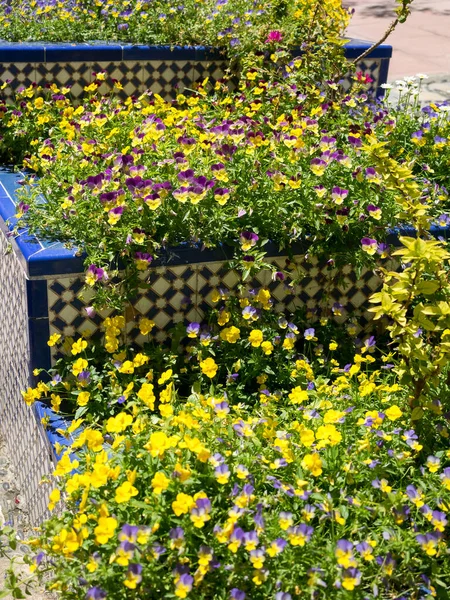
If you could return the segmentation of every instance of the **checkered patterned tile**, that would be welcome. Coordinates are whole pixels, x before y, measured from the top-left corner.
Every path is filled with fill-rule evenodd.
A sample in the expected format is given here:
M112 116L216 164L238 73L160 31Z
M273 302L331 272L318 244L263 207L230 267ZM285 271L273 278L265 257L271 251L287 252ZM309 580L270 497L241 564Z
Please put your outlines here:
M197 84L203 82L207 77L212 88L216 82L223 79L230 63L224 60L219 61L202 61L194 64L193 80ZM233 90L236 86L236 82L229 80L229 87Z
M7 81L11 81L8 87L1 91L0 95L6 98L10 98L14 96L14 92L29 86L36 81L36 63L0 63L0 84Z
M36 83L43 87L50 83L54 83L60 87L71 87L71 94L73 98L78 98L84 94L84 87L90 83L92 79L92 64L87 62L49 63L36 63Z
M187 61L145 61L143 68L143 81L144 89L150 89L153 93L157 93L166 99L170 99L174 98L186 88L192 87L194 63Z
M160 61L85 62L47 63L3 63L0 67L0 80L12 79L13 90L35 82L43 86L53 82L60 86L72 86L72 97L77 98L84 94L84 87L93 81L93 72L107 71L109 78L101 85L100 92L105 95L112 87L111 79L116 79L121 82L123 89L119 94L124 98L133 95L137 95L148 89L168 99L173 98L186 88L191 88L208 78L211 87L224 77L229 63L225 60L193 62L192 61ZM375 91L379 85L380 72L382 59L367 59L358 64L358 70L374 78L368 89ZM346 77L343 84L347 90L352 86L350 78ZM236 87L232 78L229 82L230 87ZM12 91L7 91L3 93L11 95Z
M49 331L50 335L57 333L62 335L71 337L80 335L86 332L94 336L99 334L101 325L104 319L112 314L113 310L105 310L98 313L91 317L87 315L85 308L90 305L92 298L92 292L84 289L82 295L81 294L83 287L83 280L75 276L48 280L47 285L49 320ZM52 347L52 358L56 357L57 347Z
M125 61L121 62L100 62L92 63L92 73L97 73L105 70L108 74L107 79L103 82L99 89L100 94L107 94L113 87L113 79L119 81L123 88L119 93L119 97L126 98L133 95L138 95L144 91L143 78L143 66L142 61ZM95 78L92 75L92 80Z
M27 308L27 283L24 271L16 254L10 251L10 242L0 229L0 431L2 440L6 443L12 466L17 476L16 484L21 493L21 508L34 526L39 524L47 513L48 487L41 484L42 478L52 472L49 446L38 426L32 409L25 404L21 394L31 383L31 353L29 333L30 321Z
M380 84L380 80L381 58L373 59L367 59L357 63L357 72L361 72L365 75L369 75L374 81L367 85L367 90L371 92L376 92ZM343 81L343 85L346 90L350 89L352 85L352 80L347 74Z
M165 340L170 329L179 323L201 322L214 305L212 298L213 292L221 288L232 292L236 291L241 281L239 272L228 267L226 263L219 261L177 266L158 267L150 270L145 281L149 288L141 289L124 313L127 322L126 333L127 342L141 345L147 340L139 333L139 321L141 317L152 319L156 324L151 336L161 343ZM365 269L358 278L351 267L344 267L340 272L314 257L296 256L293 261L284 256L270 259L277 269L290 274L284 282L274 281L270 270L262 270L246 285L247 289L266 287L270 290L275 310L281 312L287 310L293 312L305 306L319 315L330 315L333 304L340 303L342 315L335 318L342 322L350 316L357 318L362 329L370 322L367 300L380 286L380 280L374 272ZM83 279L76 276L52 279L47 282L50 334L59 333L65 336L79 335L87 331L92 335L100 335L100 327L104 318L111 315L113 311L105 311L90 318L84 309L90 304L92 294L88 291L79 296L83 286Z

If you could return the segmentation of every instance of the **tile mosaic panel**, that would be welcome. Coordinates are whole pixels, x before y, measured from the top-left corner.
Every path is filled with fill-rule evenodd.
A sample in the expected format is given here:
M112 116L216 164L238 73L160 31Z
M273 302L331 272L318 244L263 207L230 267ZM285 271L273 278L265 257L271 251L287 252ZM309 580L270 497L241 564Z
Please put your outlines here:
M21 493L20 500L22 509L32 524L37 525L46 512L48 486L41 485L41 479L51 473L52 465L49 446L32 409L25 404L20 390L26 390L31 381L31 352L29 338L29 320L27 302L27 287L25 275L16 254L12 251L4 232L0 229L0 434L8 448L13 469L17 475L17 486Z
M229 66L229 62L225 60L218 61L202 61L195 64L193 75L193 79L194 83L202 83L207 77L209 80L209 84L213 87L215 83L223 78ZM230 79L229 85L232 90L236 87L236 82Z
M2 90L1 95L7 98L12 98L15 92L22 88L29 87L36 79L36 63L28 62L24 62L22 63L19 62L15 63L0 63L0 84L10 80L10 83L6 89Z
M143 85L144 89L149 89L154 93L156 93L167 99L175 98L177 94L181 93L187 87L192 87L193 77L194 63L189 61L147 61L143 62Z
M365 75L369 75L374 81L368 85L368 91L373 92L377 92L380 85L384 81L380 81L381 72L382 60L381 58L370 59L366 58L366 59L358 63L356 68L356 72L361 72ZM345 89L349 90L352 84L351 78L347 75L344 79L344 83L343 84Z
M138 95L148 88L167 99L171 99L186 88L191 88L208 77L211 86L224 77L229 64L226 60L172 60L164 56L164 60L118 60L94 61L85 48L87 60L83 61L70 61L46 62L30 62L4 63L0 64L0 80L12 79L13 90L35 82L43 86L51 82L61 86L72 86L72 97L77 98L83 95L85 86L93 81L93 72L106 70L111 78L119 80L124 88L118 94L124 98L133 95ZM387 76L387 58L366 59L359 64L357 69L370 76L375 80L369 87L375 91ZM112 81L106 81L101 85L100 92L105 94L111 89ZM344 86L350 89L351 81L347 76ZM7 97L12 95L11 89L3 92ZM231 79L229 86L235 88L235 82Z
M152 333L156 341L163 342L167 339L168 331L177 324L202 320L213 306L212 293L220 287L234 292L241 280L238 272L230 268L222 261L160 267L151 270L146 280L150 289L141 289L125 312L127 324L126 333L127 342L141 345L147 340L140 334L138 326L139 319L144 316L153 320L156 325ZM350 316L358 317L362 330L370 322L370 315L367 311L367 299L380 287L380 279L371 271L364 271L358 279L351 267L344 267L340 274L315 258L306 259L300 256L288 264L292 281L298 281L293 285L288 285L289 281L284 282L272 281L271 271L262 271L248 285L249 289L263 286L270 289L275 308L279 313L284 310L293 311L305 306L312 310L322 306L325 311L338 301L343 307L342 315L336 319L342 322ZM102 320L113 312L106 311L89 318L84 309L89 305L91 297L89 291L81 298L79 293L83 286L81 279L75 276L51 279L47 281L50 334L59 333L65 336L73 336L88 331L93 335L99 334ZM287 257L279 257L271 259L278 269L287 270Z
M94 79L93 73L97 73L105 70L108 74L107 80L103 82L99 89L100 94L106 94L112 90L114 83L112 80L114 79L120 82L123 88L117 95L124 98L134 95L140 94L144 91L143 78L144 67L141 61L110 62L92 62L91 67L92 75L91 80Z
M73 98L77 98L84 94L84 87L90 83L92 79L92 64L89 62L46 62L46 63L36 63L36 83L44 88L46 84L53 83L60 87L67 87L71 86L71 93Z
M99 334L101 325L104 319L112 314L113 310L103 310L90 318L84 309L91 304L92 294L88 289L83 291L83 280L78 276L62 277L47 280L48 315L49 321L49 335L57 333L67 337L77 336L87 332L91 335ZM52 359L57 358L57 348L52 347Z

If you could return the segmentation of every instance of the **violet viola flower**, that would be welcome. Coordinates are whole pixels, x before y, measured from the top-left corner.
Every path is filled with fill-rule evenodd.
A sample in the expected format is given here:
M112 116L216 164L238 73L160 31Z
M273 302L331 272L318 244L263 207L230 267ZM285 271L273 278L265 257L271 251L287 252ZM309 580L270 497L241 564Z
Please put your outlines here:
M153 256L147 253L140 252L136 252L135 255L135 260L137 269L143 271L147 270L150 264L153 260Z
M174 528L169 531L169 536L171 540L171 548L178 548L178 549L182 547L184 542L184 532L183 528L179 527Z
M240 590L237 588L233 588L230 592L230 599L233 600L245 600L246 596L245 592Z
M319 158L315 158L311 160L310 165L311 171L317 176L322 176L324 173L327 166L327 163L323 160Z
M364 346L367 352L368 350L369 352L374 350L376 345L376 340L374 336L371 336L364 341Z
M281 553L285 548L287 544L287 541L283 538L278 538L273 541L272 541L270 546L268 549L268 553L270 556L274 556Z
M289 541L292 546L304 546L310 539L314 531L313 527L302 523L300 525L287 528Z
M336 205L339 205L343 203L343 201L347 198L349 191L336 186L332 188L332 191L331 196Z
M97 282L102 280L107 281L108 277L105 270L96 266L92 264L88 267L85 280L88 285L93 286Z
M349 591L355 590L353 589L360 584L361 578L361 573L355 566L350 568L346 569L342 572L342 581L341 583L343 588Z
M292 600L292 597L289 593L280 591L278 592L277 592L275 596L275 600Z
M362 248L366 253L370 255L374 255L377 252L378 244L377 240L370 238L365 237L361 239L361 244Z
M193 322L188 325L186 329L186 332L189 338L194 338L198 337L200 330L200 324L196 322Z
M107 593L99 587L96 586L89 589L86 594L86 600L103 600L107 598Z
M353 554L353 543L349 541L344 539L340 539L336 545L335 554L337 561L337 563L345 568L348 568L356 565L356 563Z
M381 208L376 206L370 203L367 207L367 211L371 217L375 219L376 220L380 220L382 215L382 213Z
M447 214L443 214L438 217L438 225L441 227L447 227L450 223L450 216Z
M218 482L218 483L223 484L227 483L231 474L228 466L224 463L222 464L221 464L215 468L215 476Z
M91 374L90 371L86 370L84 370L80 372L77 378L81 385L88 385L90 381Z
M247 251L253 247L255 246L259 239L259 237L257 234L247 231L245 231L240 233L240 242L242 250Z
M142 572L143 568L141 564L133 563L128 566L127 576L124 581L124 585L125 585L131 589L135 589L138 584L142 581Z
M348 138L349 143L355 148L359 148L362 147L362 142L360 138L349 135Z
M250 306L248 306L243 309L242 314L243 318L246 320L253 320L256 315L257 315L257 311L254 307Z
M230 196L230 190L226 188L216 188L214 191L214 197L218 204L222 206L225 205Z
M388 244L384 243L379 243L377 247L377 253L379 254L381 258L385 258L389 257L389 252L390 248Z
M423 139L423 131L419 130L417 131L412 133L411 136L411 141L416 144L420 146L425 144L426 142L427 141Z
M442 536L441 532L430 532L432 533L422 534L416 535L416 541L420 544L422 548L428 556L433 556L437 554L437 548L439 543Z
M183 573L176 583L175 585L176 589L176 595L181 598L185 598L192 589L192 585L194 582L194 578L188 573Z

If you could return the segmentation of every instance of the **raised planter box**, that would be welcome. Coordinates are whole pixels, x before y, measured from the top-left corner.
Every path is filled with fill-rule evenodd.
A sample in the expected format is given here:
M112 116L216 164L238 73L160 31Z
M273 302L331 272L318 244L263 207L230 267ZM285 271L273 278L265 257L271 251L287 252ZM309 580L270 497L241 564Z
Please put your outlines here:
M23 174L0 168L0 431L11 451L12 462L19 476L18 485L22 492L22 500L33 524L38 523L46 513L47 486L39 486L40 478L50 475L55 455L47 434L57 435L54 416L46 432L40 420L48 415L40 403L31 409L26 406L21 394L32 382L34 368L50 368L53 356L46 342L51 334L60 333L65 336L76 336L87 330L94 334L100 331L102 321L111 311L89 317L84 309L89 303L90 297L79 298L84 279L83 259L61 245L32 238L24 230L16 239L9 235L15 224L16 192ZM185 246L175 249L157 262L150 272L151 289L142 292L126 310L128 342L139 345L144 341L137 326L140 316L155 320L154 334L157 341L164 342L170 328L177 323L201 322L212 302L212 290L219 288L235 289L240 280L239 274L227 266L225 250L203 251ZM337 287L327 290L327 281L333 273L326 264L319 264L317 259L298 255L294 263L304 277L295 289L288 289L283 283L273 282L269 271L260 273L252 285L270 287L276 310L294 310L302 306L316 307L326 293L331 303L340 302L346 311L357 316L362 326L368 322L367 299L379 286L379 279L370 271L366 271L358 279L350 266L345 270L343 282ZM283 270L287 257L274 252L271 259Z
M3 93L11 96L13 91L34 84L44 86L52 82L61 87L70 86L73 98L79 98L84 92L84 88L94 80L93 72L106 71L110 77L101 85L100 93L107 93L113 85L111 79L117 79L123 86L122 97L137 95L148 89L168 99L208 77L212 84L221 79L228 65L226 57L217 50L199 47L144 46L114 43L76 44L14 43L0 41L0 83L10 79L11 85ZM392 49L390 45L382 44L357 66L357 70L372 76L373 82L369 88L378 95L384 94L380 84L386 83ZM345 45L346 58L355 59L371 46L370 42L352 40ZM350 87L350 78L345 84Z
M83 286L83 259L57 242L50 243L30 237L25 229L16 239L9 235L15 224L18 182L24 175L0 168L0 432L10 448L12 462L18 475L18 486L22 491L22 502L33 524L38 524L47 513L48 485L40 485L41 479L49 476L56 460L55 442L68 443L58 431L67 429L67 422L39 401L31 409L26 406L21 394L33 381L33 368L50 368L53 357L46 341L52 333L59 333L65 336L76 336L87 330L94 334L99 333L102 321L111 311L89 317L84 309L89 303L89 296L81 298L79 294ZM128 342L139 346L144 340L140 335L137 322L143 316L153 319L156 324L154 334L157 341L163 342L172 326L178 323L201 322L212 303L212 292L218 288L235 289L240 280L239 274L228 266L225 249L203 251L186 247L175 248L156 263L149 275L150 290L143 291L125 311ZM380 286L380 279L371 271L366 270L358 278L350 265L344 269L342 282L338 286L329 284L333 274L328 265L319 263L315 258L305 258L300 249L292 261L303 277L295 288L288 288L282 283L272 281L270 272L261 272L252 283L252 287L264 285L269 288L277 310L294 310L305 305L313 309L327 297L329 305L338 302L344 307L342 316L336 319L343 321L350 315L358 318L359 327L364 328L372 316L367 311L369 298ZM283 269L288 258L273 250L270 260ZM432 228L434 237L448 237L448 229ZM394 231L387 237L390 244L398 244L398 235ZM413 230L403 230L402 234L415 235ZM48 422L46 428L42 424L42 419Z

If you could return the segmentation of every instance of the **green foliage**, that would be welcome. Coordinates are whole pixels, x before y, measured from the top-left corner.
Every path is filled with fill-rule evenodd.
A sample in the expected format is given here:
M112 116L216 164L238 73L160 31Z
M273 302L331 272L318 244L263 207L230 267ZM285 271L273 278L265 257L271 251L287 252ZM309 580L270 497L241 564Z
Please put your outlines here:
M386 315L392 320L388 328L400 357L400 362L397 368L400 382L408 386L410 390L411 419L419 420L423 417L425 409L448 412L449 408L449 388L445 384L438 399L432 392L440 382L442 387L441 374L448 364L450 356L450 290L449 261L450 255L444 243L440 241L401 237L402 248L392 254L401 258L403 267L399 272L382 270L384 281L383 289L372 296L371 302L378 305L371 309L376 320ZM441 401L436 408L435 400Z

